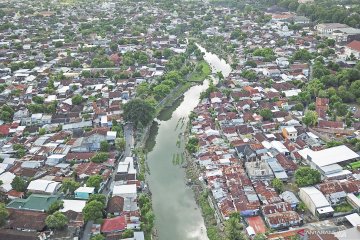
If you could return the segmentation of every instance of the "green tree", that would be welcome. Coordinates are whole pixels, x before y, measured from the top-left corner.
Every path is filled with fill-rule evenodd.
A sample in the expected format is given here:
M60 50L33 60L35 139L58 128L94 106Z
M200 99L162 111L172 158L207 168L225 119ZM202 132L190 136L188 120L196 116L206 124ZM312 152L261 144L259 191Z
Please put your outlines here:
M269 109L262 109L260 110L260 114L265 122L266 121L272 120L273 116L273 114L271 110Z
M7 218L9 217L9 213L4 203L0 202L0 226L3 226L6 222Z
M246 239L242 231L243 229L243 227L238 218L231 217L233 218L229 218L225 223L225 231L226 239L229 240L244 240Z
M92 235L91 240L105 240L105 237L101 234L97 234L93 236Z
M134 235L134 231L131 229L126 229L121 235L121 236L123 239L126 238L132 238Z
M141 99L133 99L124 105L124 117L125 121L134 123L135 127L137 127L140 125L145 126L152 121L154 116L155 116L155 108L149 103L148 102Z
M44 98L40 96L34 96L33 98L32 96L32 101L36 103L37 104L43 104L44 102Z
M195 153L198 149L199 140L195 137L191 137L190 139L189 137L188 143L186 145L186 150L191 153Z
M18 176L16 176L13 180L11 184L12 188L17 191L20 192L24 192L26 190L27 186L27 182L25 180Z
M275 189L278 193L282 193L284 190L284 184L280 179L276 178L274 178L271 182L271 184Z
M252 239L255 240L266 240L267 238L265 234L256 234L254 238Z
M94 194L90 195L90 196L87 202L96 201L101 202L105 207L106 203L106 196L103 194Z
M46 129L44 128L39 128L39 133L38 131L39 135L45 135L46 133Z
M96 191L100 188L100 186L103 181L102 177L101 176L96 174L97 175L92 175L87 179L86 184L89 187L95 187Z
M63 204L64 202L60 200L56 200L58 201L53 202L49 207L47 211L48 214L52 214L58 211L64 207Z
M104 205L100 202L95 200L86 204L82 211L84 218L85 221L95 221L103 218L103 213Z
M163 99L165 97L170 93L171 89L168 85L162 84L161 84L157 85L157 86L153 88L153 92L155 96L156 99L159 100Z
M91 159L90 158L91 162L100 163L107 161L109 157L109 154L105 152L100 152L96 153Z
M78 105L82 103L84 99L83 98L81 95L77 94L73 96L72 99L72 104L74 105Z
M318 122L318 116L317 112L309 110L310 111L306 111L304 116L302 120L305 125L309 127L310 126L315 126Z
M115 145L116 149L120 151L124 151L126 146L126 142L124 138L116 138L115 141Z
M316 184L320 182L321 180L321 175L319 171L311 168L309 167L300 167L295 173L295 183L300 187L311 186Z
M107 152L109 151L111 146L110 145L106 140L102 141L100 143L100 151L103 152Z
M50 228L53 229L62 229L66 226L68 222L68 218L62 213L58 211L48 216L47 217L45 220L46 225Z
M62 183L61 189L64 193L68 193L73 194L76 189L80 187L80 183L77 182L71 179L65 179Z

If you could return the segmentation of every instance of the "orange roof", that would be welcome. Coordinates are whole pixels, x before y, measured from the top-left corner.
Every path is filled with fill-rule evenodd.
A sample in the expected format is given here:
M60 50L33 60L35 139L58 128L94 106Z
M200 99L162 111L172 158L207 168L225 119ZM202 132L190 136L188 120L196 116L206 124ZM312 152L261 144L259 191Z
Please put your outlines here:
M353 41L345 46L347 46L347 47L352 49L353 50L360 52L360 41L355 40Z

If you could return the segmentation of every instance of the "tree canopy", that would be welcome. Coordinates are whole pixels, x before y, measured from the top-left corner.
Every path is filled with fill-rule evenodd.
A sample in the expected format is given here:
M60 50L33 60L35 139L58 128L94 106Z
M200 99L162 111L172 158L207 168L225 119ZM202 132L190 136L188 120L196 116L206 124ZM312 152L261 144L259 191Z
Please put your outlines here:
M311 186L316 184L320 182L321 180L321 176L320 172L316 170L309 167L300 167L295 173L295 183L300 187Z
M48 216L47 217L45 221L45 222L48 227L52 229L62 229L66 226L68 222L68 218L62 213L58 211Z
M155 115L155 108L148 102L141 99L133 99L124 105L124 117L125 121L132 122L137 127L141 126L145 126L150 123L153 119Z

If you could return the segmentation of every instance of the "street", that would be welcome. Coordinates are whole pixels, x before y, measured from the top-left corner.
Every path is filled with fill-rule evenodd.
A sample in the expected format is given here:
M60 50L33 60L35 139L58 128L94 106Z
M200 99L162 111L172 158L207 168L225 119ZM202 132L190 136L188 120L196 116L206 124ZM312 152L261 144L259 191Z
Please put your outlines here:
M132 124L127 123L124 127L124 136L126 143L125 149L124 153L120 156L120 163L122 160L123 162L126 157L131 156L131 151L134 145L133 128ZM106 185L102 190L102 191L98 193L103 194L108 197L111 190L111 187L114 181L118 166L118 164L115 167L113 172L109 180ZM90 221L86 223L83 234L81 238L83 240L89 240L91 236L91 229L93 222L94 221Z

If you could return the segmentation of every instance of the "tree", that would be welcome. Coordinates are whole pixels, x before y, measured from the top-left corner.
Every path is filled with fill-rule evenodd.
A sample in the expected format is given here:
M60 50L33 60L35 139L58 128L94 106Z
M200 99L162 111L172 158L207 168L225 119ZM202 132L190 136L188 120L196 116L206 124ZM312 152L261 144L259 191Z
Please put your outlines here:
M233 218L229 218L225 223L225 232L227 239L228 240L245 240L245 238L242 231L243 229L243 227L238 218L232 217Z
M103 213L104 205L100 202L96 200L89 202L85 205L85 206L82 211L84 218L85 221L95 221L103 218Z
M262 109L260 110L260 114L265 122L266 121L272 120L273 116L273 114L271 110L269 109Z
M271 182L271 184L275 189L278 193L282 193L284 189L284 184L280 179L276 178L274 178Z
M95 187L96 191L100 188L100 184L104 181L103 180L101 176L96 174L91 176L87 179L86 184L89 187Z
M62 184L61 188L64 193L68 193L73 194L76 189L80 187L80 183L77 182L71 179L65 179L62 183Z
M164 84L161 84L157 85L157 86L153 88L153 92L155 96L156 99L158 100L162 99L168 95L170 93L171 89L168 85Z
M100 151L103 152L108 152L110 149L110 144L105 140L103 141L101 141L100 144Z
M45 220L46 225L50 228L53 229L62 229L66 226L68 222L68 218L62 213L58 211L48 216L47 217Z
M120 151L124 151L126 146L126 142L124 138L116 138L115 141L115 145L116 149Z
M93 236L92 235L91 240L105 240L105 237L101 234L97 234Z
M2 226L6 223L6 219L9 217L9 213L7 209L6 208L5 204L0 202L0 226Z
M13 117L14 113L14 112L13 108L5 104L5 105L2 106L0 112L0 120L7 121L11 121Z
M191 137L190 139L189 137L188 143L186 145L186 150L191 153L195 153L198 149L199 140L197 138L193 137Z
M101 202L105 207L106 203L106 196L103 194L94 194L90 195L90 196L88 200L88 203L92 201L96 201Z
M152 121L155 114L155 107L153 106L148 102L141 99L133 99L124 105L124 117L125 121L131 122L134 123L135 127L137 127L140 125L145 126Z
M96 153L91 159L90 158L91 162L100 163L107 161L109 157L109 154L105 152L100 152Z
M310 126L315 126L317 124L318 120L318 116L317 112L309 110L310 111L306 111L305 115L302 120L303 120L304 124L309 127Z
M252 239L255 240L266 240L267 238L265 234L256 234L254 238Z
M39 135L45 135L46 131L46 129L44 128L39 128Z
M77 94L73 96L72 99L72 104L74 105L78 105L82 103L83 101L83 97L81 95Z
M53 202L49 207L47 211L47 213L52 214L58 211L64 207L64 205L63 207L64 202L60 200L56 200L58 201Z
M27 184L25 180L18 176L16 176L13 180L11 184L12 188L17 191L20 192L24 192L26 190L27 186Z
M121 235L121 236L123 239L126 238L132 238L134 235L134 231L131 229L126 229Z
M321 175L319 171L314 169L312 169L309 167L300 167L295 173L295 183L300 187L311 186L316 184L320 182L321 180Z

